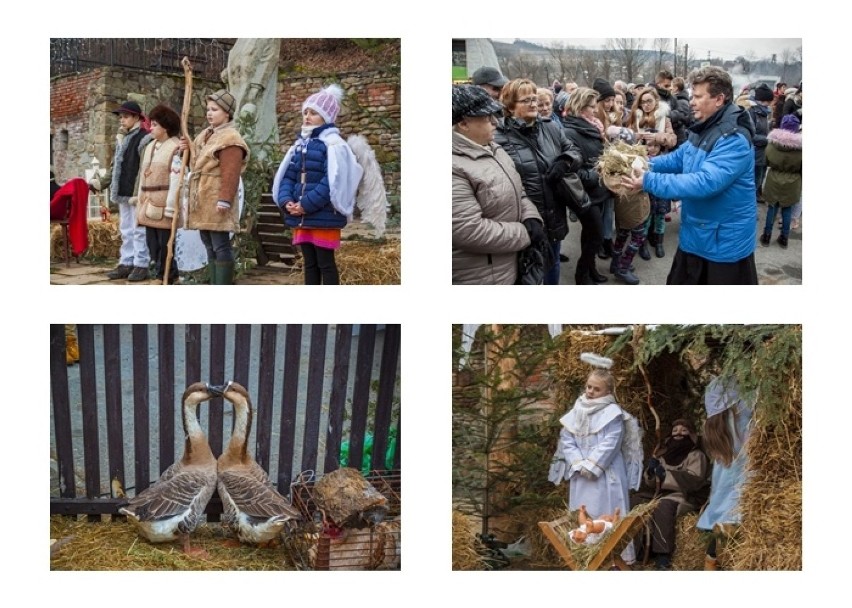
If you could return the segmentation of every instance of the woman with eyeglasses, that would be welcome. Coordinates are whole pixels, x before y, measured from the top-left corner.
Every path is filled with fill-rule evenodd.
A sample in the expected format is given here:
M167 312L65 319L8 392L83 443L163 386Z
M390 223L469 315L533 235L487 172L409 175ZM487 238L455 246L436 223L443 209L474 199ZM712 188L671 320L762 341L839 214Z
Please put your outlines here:
M654 87L646 87L636 97L624 124L636 133L637 140L646 142L654 141L665 151L673 149L677 143L677 139L668 116L669 110L668 104L661 103L659 95Z
M659 154L664 154L674 149L677 145L677 138L669 116L669 104L662 102L656 88L649 86L639 92L625 123L636 135L638 143L660 146ZM641 258L647 261L651 259L650 245L654 247L657 257L665 257L663 245L665 226L664 222L665 215L671 211L671 201L652 197L652 205L651 214L646 222L645 233L646 237L638 251Z
M553 252L553 265L545 275L544 285L559 285L560 269L559 251L561 242L568 233L567 207L568 203L557 190L557 183L578 168L581 162L579 151L565 136L563 129L556 123L544 120L539 116L537 84L527 79L516 79L507 83L502 89L501 100L504 106L504 116L499 122L494 139L511 157L522 180L525 192L535 205L544 221L544 231Z
M595 90L583 87L572 94L567 103L563 120L564 131L568 139L573 142L582 154L582 163L577 172L592 204L586 210L577 213L582 227L580 240L581 250L575 273L575 280L578 285L604 283L607 279L596 269L596 256L603 242L603 205L612 199L612 194L601 182L600 177L595 167L604 147L606 139L604 126L596 115L598 94Z

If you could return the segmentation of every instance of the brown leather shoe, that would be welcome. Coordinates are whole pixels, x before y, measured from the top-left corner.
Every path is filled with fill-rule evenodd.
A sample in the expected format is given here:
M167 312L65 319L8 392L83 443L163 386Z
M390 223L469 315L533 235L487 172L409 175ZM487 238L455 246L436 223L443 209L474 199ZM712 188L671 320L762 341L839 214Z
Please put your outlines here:
M111 280L123 279L128 278L133 271L134 267L130 265L119 265L108 273L107 272L107 277Z
M134 267L130 273L127 277L128 282L138 282L147 280L149 277L149 273L147 268L141 267Z

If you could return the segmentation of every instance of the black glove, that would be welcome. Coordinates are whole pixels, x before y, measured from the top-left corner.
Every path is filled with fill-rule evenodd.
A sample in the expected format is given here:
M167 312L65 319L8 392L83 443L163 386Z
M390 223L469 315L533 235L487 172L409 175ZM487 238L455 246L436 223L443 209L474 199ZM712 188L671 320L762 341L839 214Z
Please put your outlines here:
M568 162L562 158L557 158L551 166L546 175L546 179L550 184L554 184L561 180L569 171Z
M648 476L653 476L657 467L660 466L660 461L652 456L649 461L645 471Z
M654 470L654 473L661 483L664 480L666 476L666 471L662 464L657 464Z
M544 231L542 222L538 220L530 218L522 221L529 235L532 244L546 243L546 237Z

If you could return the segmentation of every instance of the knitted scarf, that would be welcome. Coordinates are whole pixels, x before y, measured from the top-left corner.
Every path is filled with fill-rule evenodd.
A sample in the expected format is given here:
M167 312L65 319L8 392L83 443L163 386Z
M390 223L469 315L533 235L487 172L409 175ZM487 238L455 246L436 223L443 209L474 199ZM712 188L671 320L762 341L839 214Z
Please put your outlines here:
M601 139L605 140L605 129L603 123L596 117L591 117L591 118L581 115L581 117L595 126L599 131L601 135Z
M583 394L576 400L572 411L574 412L573 425L569 427L563 423L572 434L579 436L585 436L590 434L590 418L597 412L602 410L611 404L616 403L615 397L611 394L599 398L589 400ZM561 420L564 421L565 417Z

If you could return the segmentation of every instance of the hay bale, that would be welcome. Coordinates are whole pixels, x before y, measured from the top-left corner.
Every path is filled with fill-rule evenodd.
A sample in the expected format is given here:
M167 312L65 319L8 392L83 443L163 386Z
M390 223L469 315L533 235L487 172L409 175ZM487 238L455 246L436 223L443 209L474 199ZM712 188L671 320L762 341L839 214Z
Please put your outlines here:
M459 511L453 509L452 514L452 570L465 571L486 570L485 562L477 550L477 542L474 525L470 518Z
M117 217L112 217L114 218L107 221L95 221L89 223L89 247L88 254L94 257L101 258L118 258L121 245L121 237L118 225Z
M757 427L749 440L749 466L750 476L743 488L740 500L743 521L736 538L736 546L732 550L732 570L802 570L802 489L801 466L801 427L780 425L769 429Z
M388 512L388 500L354 468L344 467L323 476L314 487L314 498L318 508L340 528L361 528L378 523Z
M539 521L553 521L565 515L566 509L559 509L548 508L544 509L533 509L530 513L530 522L527 527L526 537L530 540L530 563L540 568L564 569L564 563L554 548L542 533L538 525Z
M565 411L572 406L592 369L590 365L580 360L580 353L591 352L602 354L610 348L615 340L614 336L593 334L583 331L574 330L560 335L560 343L553 361L557 400L566 404ZM630 369L633 365L633 349L626 348L611 356L613 363L611 370L616 382L616 397L620 406L635 416L642 416L646 406L646 387L640 373Z
M118 226L117 216L113 216L116 219L88 221L88 248L85 253L88 256L99 258L118 258L121 244L121 238ZM50 240L50 254L52 260L60 260L64 259L62 227L54 223L51 227Z
M339 272L341 284L352 285L400 285L400 262L401 256L399 239L383 241L343 241L335 256L336 262Z
M675 551L672 557L672 570L689 571L703 570L707 546L709 539L708 535L695 528L699 514L695 512L684 515L676 519Z

